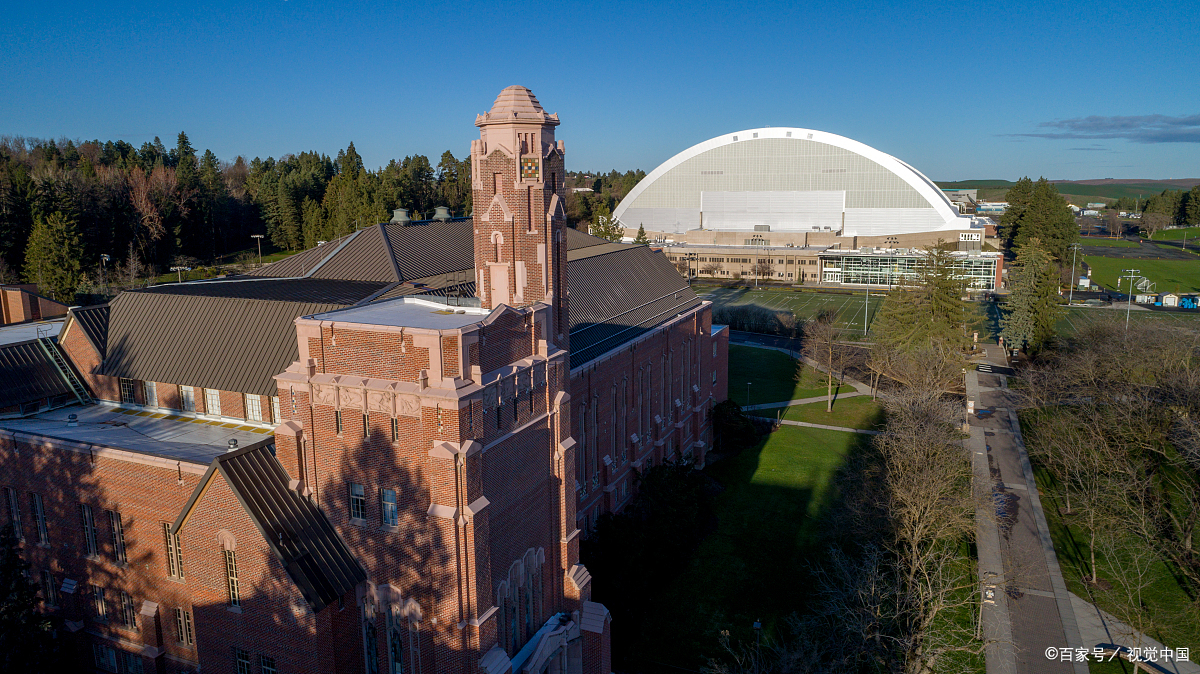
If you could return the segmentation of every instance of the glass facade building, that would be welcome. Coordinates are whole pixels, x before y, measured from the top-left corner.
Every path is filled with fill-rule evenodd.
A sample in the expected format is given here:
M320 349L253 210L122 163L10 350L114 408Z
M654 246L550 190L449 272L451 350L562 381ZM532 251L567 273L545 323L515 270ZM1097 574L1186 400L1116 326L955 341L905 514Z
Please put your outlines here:
M848 252L833 252L820 254L822 283L831 283L885 287L915 284L926 258L923 253L904 253L883 251L878 253ZM1002 266L1002 256L998 253L974 253L951 253L953 260L952 265L958 277L966 280L968 288L975 290L997 290Z

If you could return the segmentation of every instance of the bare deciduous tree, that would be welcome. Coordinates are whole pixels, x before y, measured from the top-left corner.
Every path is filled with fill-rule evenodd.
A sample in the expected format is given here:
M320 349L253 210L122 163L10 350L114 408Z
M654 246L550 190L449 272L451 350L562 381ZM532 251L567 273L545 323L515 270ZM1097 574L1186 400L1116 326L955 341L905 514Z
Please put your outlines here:
M803 353L808 358L816 362L820 369L824 370L827 384L827 413L832 411L835 378L840 378L845 348L839 342L839 331L836 324L837 312L826 307L804 325ZM796 374L797 382L801 377L804 363L799 362Z

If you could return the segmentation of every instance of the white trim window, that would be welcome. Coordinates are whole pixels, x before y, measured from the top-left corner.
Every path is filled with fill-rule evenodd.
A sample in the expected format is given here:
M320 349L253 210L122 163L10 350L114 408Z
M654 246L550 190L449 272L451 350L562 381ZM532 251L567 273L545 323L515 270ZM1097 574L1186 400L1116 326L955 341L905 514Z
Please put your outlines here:
M166 553L166 564L168 577L182 580L184 577L184 570L182 561L180 539L179 534L172 534L170 530L172 524L164 522L162 525L165 543Z
M272 396L271 398L272 422L277 424L281 422L281 416L280 401L278 396Z
M364 485L357 483L350 483L350 519L365 520L366 502Z
M6 486L4 489L7 503L9 518L14 530L14 535L19 540L23 540L23 533L21 519L20 506L18 499L16 488Z
M187 412L196 412L195 397L195 391L194 387L181 385L179 388L181 410Z
M394 527L398 525L398 517L397 494L395 490L389 489L381 489L382 521L384 526Z
M127 592L121 591L119 595L121 607L121 622L124 627L133 630L138 630L137 615L133 599Z
M92 510L90 506L86 504L80 504L80 509L83 529L84 533L85 551L87 557L94 557L98 555L97 537L97 533Z
M191 613L177 606L174 610L176 622L176 631L177 641L181 644L191 646L194 642Z
M108 511L110 523L110 529L113 541L113 554L115 562L123 566L127 561L127 556L125 538L120 513L116 511Z
M261 396L246 394L244 397L245 401L246 421L263 422L261 400Z
M116 651L112 648L106 645L93 643L93 647L94 661L96 668L111 672L118 672Z
M231 550L225 550L224 553L227 585L229 606L233 608L240 607L240 594L236 559L235 552Z
M119 378L119 384L120 398L122 403L127 404L136 404L135 391L135 385L134 380L126 378Z
M94 617L97 621L106 622L108 618L107 605L104 588L97 585L91 585L91 589Z
M38 543L42 545L49 545L48 529L45 514L44 502L40 494L31 492L30 494L32 511L38 536Z
M143 383L145 403L146 406L154 407L158 407L158 403L156 387L156 383L151 381L145 381Z
M205 414L219 416L222 414L220 396L218 390L204 388L205 402Z

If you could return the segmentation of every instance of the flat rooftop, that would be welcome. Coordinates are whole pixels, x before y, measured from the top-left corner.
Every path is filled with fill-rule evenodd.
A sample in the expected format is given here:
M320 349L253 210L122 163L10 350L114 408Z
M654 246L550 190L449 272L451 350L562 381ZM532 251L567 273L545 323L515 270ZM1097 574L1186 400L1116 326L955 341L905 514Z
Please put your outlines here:
M482 321L491 311L476 307L455 306L431 300L407 296L360 306L326 312L305 317L315 320L386 326L449 330L460 328Z
M17 343L37 339L41 337L54 337L59 334L65 321L65 317L52 319L28 322L0 327L0 345Z
M205 465L227 450L229 439L237 439L239 449L275 441L271 429L241 424L232 421L186 417L165 412L121 408L113 405L98 404L89 406L74 405L44 412L25 418L0 420L0 429L83 443ZM67 426L69 414L78 414L78 426Z

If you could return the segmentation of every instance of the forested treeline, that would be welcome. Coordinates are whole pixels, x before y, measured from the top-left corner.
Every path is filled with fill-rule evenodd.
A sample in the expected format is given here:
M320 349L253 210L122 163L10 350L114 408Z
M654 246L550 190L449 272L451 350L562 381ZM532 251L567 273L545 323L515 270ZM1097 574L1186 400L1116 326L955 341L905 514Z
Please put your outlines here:
M469 159L458 160L447 150L435 168L423 155L412 155L376 171L367 170L352 143L334 158L312 152L267 159L220 161L210 149L200 154L181 131L174 148L167 149L158 137L138 148L124 141L82 141L0 137L0 282L37 282L43 293L64 301L73 301L75 293L98 285L102 274L111 280L126 278L131 283L176 265L215 264L221 256L252 247L251 234L265 234L278 249L297 250L390 218L392 208L408 208L416 214L430 215L435 206L448 206L456 216L471 213ZM103 266L101 255L111 258Z
M567 171L566 186L569 191L567 199L567 209L568 223L572 226L587 232L588 226L578 226L579 223L595 224L597 216L604 218L609 217L617 205L646 175L645 171L633 170L623 173L613 170L606 174L590 172ZM575 191L577 188L591 191Z
M1187 191L1166 189L1162 192L1140 200L1128 197L1123 197L1110 204L1110 208L1125 211L1162 214L1168 218L1168 225L1184 226L1200 224L1200 184Z

